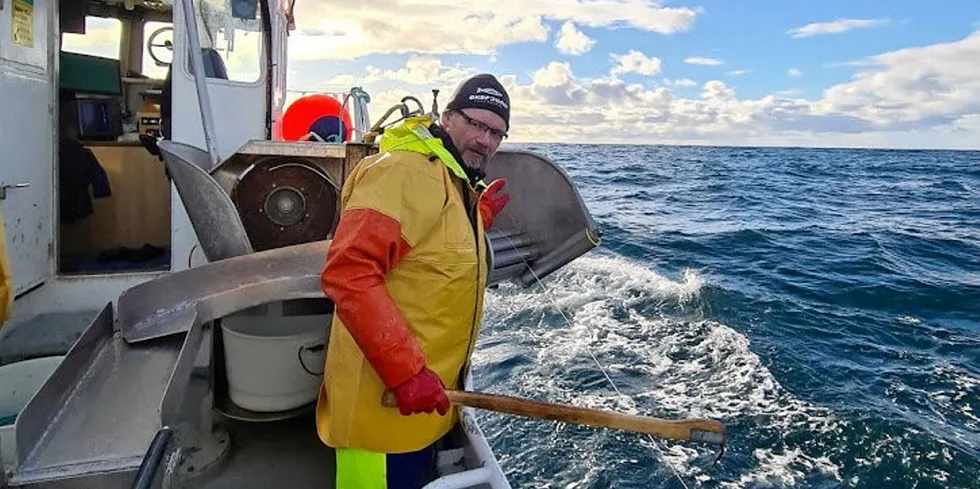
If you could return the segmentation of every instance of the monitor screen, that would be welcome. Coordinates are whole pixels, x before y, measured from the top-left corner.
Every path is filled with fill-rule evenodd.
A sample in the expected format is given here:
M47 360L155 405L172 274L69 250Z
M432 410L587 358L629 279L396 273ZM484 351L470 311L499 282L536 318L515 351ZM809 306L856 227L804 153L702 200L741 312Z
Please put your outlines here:
M91 100L83 100L79 102L79 122L83 133L92 133L105 134L110 132L111 128L111 124L109 112L109 103L105 101Z
M122 134L122 123L120 107L117 102L111 99L77 99L66 103L63 107L62 113L63 119L63 130L72 130L77 131L77 137L82 140L95 140L114 139Z

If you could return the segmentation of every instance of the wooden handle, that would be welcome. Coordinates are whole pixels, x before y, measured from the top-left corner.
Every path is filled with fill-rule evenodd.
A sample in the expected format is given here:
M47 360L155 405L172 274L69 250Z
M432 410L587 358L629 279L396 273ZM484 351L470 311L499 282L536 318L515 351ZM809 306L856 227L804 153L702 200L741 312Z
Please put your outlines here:
M632 415L580 407L536 401L500 395L452 390L446 390L447 396L452 404L539 419L559 421L575 424L623 430L647 434L661 438L686 441L701 441L723 445L725 443L726 427L717 421L705 419L666 420L658 418ZM390 391L385 391L382 401L383 405L390 407L397 407L397 400Z

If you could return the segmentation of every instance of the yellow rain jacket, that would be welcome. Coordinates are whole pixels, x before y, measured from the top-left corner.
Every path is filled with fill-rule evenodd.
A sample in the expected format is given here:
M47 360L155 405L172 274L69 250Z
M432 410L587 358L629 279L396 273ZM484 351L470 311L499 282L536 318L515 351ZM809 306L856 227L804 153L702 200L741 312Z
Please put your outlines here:
M377 154L363 159L354 169L341 190L342 212L321 277L322 288L336 306L326 357L324 379L317 405L317 432L324 443L335 448L354 448L385 453L403 453L422 449L446 434L459 418L454 408L444 417L437 413L402 416L396 408L384 407L381 402L384 391L402 383L427 366L439 376L447 389L460 389L481 323L485 286L488 275L483 220L478 209L479 195L449 151L427 130L431 120L418 116L385 131Z
M3 217L0 214L0 325L9 320L12 314L12 308L14 296L14 285L10 267L9 258L7 254L5 234Z

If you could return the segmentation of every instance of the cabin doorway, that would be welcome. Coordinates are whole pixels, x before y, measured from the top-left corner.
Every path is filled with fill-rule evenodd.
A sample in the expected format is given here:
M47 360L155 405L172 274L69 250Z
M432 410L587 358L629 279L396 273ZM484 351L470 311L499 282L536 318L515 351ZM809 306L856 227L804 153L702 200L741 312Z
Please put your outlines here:
M173 54L172 9L167 2L149 1L121 2L109 0L60 2L59 74L56 78L58 98L58 146L56 156L57 274L62 275L89 275L167 271L171 268L171 184L162 161L145 147L139 136L157 137L161 135L166 83Z

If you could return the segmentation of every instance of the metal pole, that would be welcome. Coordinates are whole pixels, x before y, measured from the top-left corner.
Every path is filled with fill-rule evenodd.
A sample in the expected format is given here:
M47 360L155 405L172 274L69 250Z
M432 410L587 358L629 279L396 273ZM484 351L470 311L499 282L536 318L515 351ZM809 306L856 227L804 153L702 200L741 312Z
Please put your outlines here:
M215 168L221 161L216 145L215 125L209 95L198 28L195 16L192 0L182 0L182 7L187 34L190 47L190 57L194 68L192 76L194 77L203 127L206 147L211 163L210 169Z

